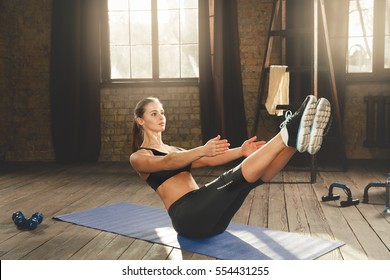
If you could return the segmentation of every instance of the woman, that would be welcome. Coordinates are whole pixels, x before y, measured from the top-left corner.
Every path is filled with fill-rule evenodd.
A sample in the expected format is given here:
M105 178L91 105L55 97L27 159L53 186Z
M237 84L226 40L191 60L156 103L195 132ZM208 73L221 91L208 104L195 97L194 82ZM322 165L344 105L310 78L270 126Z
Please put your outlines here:
M163 144L162 133L165 129L166 123L163 106L157 98L147 98L139 102L135 108L133 130L133 153L130 157L130 163L138 173L156 192L162 200L171 218L173 226L180 235L197 238L210 236L221 233L226 229L234 215L241 206L251 189L271 180L287 163L297 150L301 152L307 151L312 154L316 153L321 146L323 134L330 117L330 105L328 100L321 98L317 100L315 96L308 96L293 116L290 111L281 126L281 131L267 143L263 141L256 142L256 137L252 137L244 142L240 148L230 148L229 142L219 136L209 140L205 145L187 150ZM239 165L223 174L215 180L200 188L196 183L190 172L192 168L221 165L242 157L246 157Z

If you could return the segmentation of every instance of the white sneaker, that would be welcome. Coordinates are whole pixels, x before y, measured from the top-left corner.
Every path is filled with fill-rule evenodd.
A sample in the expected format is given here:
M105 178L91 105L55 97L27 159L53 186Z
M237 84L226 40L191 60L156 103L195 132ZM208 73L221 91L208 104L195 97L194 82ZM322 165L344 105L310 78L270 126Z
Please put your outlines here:
M324 98L320 98L317 102L316 112L314 118L313 123L311 128L309 145L307 150L309 154L313 155L317 153L320 149L323 141L324 132L329 122L331 115L331 109L330 102Z
M287 130L287 140L285 144L288 146L296 148L301 153L306 151L309 145L310 135L313 120L315 116L317 103L317 98L313 95L308 95L303 102L297 111L293 115L290 110L286 112L285 117L285 121L279 127Z

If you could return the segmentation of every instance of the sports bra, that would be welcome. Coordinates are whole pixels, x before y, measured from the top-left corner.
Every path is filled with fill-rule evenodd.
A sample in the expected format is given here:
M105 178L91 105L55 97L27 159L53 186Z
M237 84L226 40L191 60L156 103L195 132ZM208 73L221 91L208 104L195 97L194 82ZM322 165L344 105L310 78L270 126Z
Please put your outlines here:
M164 182L170 178L182 172L186 171L190 171L191 167L191 164L190 164L186 166L175 170L166 170L154 172L150 173L146 180L150 187L154 189L156 191L159 186ZM151 148L148 148L140 147L140 149L150 150L156 156L164 156L168 154Z

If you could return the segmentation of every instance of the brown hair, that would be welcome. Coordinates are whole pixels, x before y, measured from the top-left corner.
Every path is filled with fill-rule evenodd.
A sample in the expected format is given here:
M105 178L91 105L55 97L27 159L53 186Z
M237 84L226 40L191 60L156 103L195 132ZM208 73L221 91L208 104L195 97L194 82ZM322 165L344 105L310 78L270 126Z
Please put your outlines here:
M133 152L135 152L140 148L143 141L143 130L141 126L139 126L136 120L138 117L142 118L144 113L145 113L145 108L148 104L152 102L156 102L161 103L159 99L155 97L149 97L143 99L138 102L134 110L134 118L133 122L132 135L133 139L132 146Z

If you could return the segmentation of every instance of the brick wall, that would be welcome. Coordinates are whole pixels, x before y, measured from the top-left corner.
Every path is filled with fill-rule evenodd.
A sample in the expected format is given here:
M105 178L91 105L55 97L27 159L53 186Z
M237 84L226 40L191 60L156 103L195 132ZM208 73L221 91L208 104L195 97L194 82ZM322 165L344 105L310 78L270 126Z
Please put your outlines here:
M5 43L0 43L0 76L1 98L0 131L1 135L0 148L0 158L7 160L53 160L50 125L49 86L50 23L51 17L51 0L34 0L30 1L14 0L5 0L1 2L0 12L1 22L0 41Z
M255 115L258 108L257 102L259 82L265 48L272 8L273 0L238 0L238 16L240 39L240 43L241 55L240 53L245 107L247 122L248 135L251 135L253 128ZM259 122L257 129L262 139L270 139L275 133L275 123L269 120L267 113L265 111L261 113L265 118L265 122Z
M10 40L7 36L7 30L11 29L10 21L7 20L7 16L8 8L4 2L0 2L0 69L0 161L5 158L5 151L8 150L8 146L11 138L10 134L12 119L11 121L12 111L12 95L8 93L10 92L12 87L11 80L10 70L12 67L10 49Z

